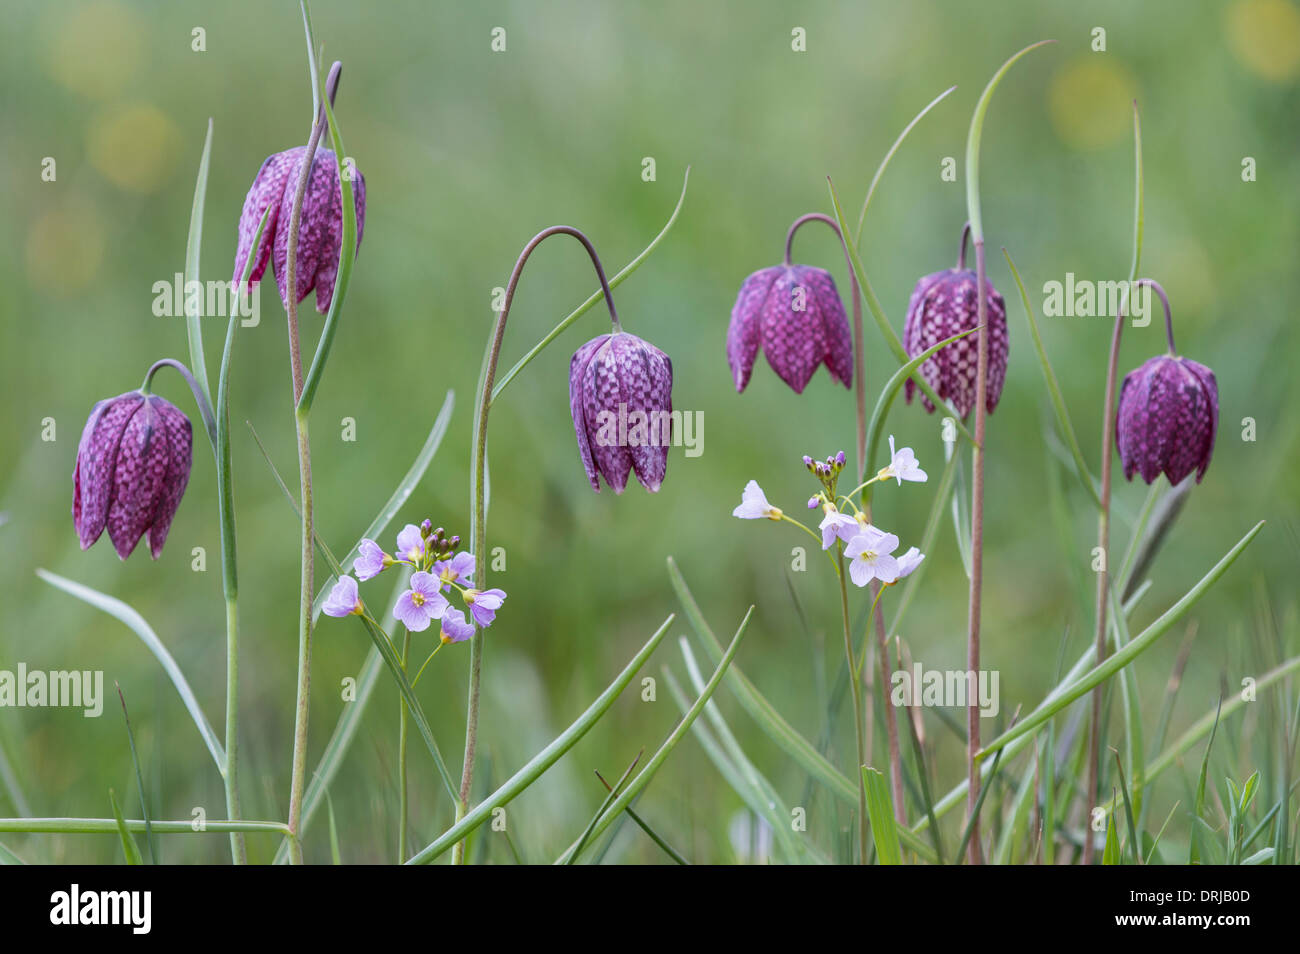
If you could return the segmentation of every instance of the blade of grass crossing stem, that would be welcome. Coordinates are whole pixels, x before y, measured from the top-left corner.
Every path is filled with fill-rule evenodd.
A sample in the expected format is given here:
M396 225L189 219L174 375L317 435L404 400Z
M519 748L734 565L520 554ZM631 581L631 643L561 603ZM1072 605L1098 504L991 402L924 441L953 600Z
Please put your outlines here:
M900 389L910 376L917 372L923 363L943 348L975 332L979 328L972 328L945 339L922 352L907 362L889 379L879 395L868 424L867 437L866 473L872 473L875 456L882 433L882 425ZM869 500L872 487L865 488Z
M1033 731L1056 713L1117 673L1153 644L1191 609L1226 571L1258 534L1264 525L1264 521L1260 521L1196 584L1183 597L1128 644L1118 649L1104 661L1062 692L1058 698L1050 702L1046 700L1018 724L1008 729L983 748L976 758L982 759L1016 739Z
M146 825L146 836L151 860L154 865L159 864L148 810L145 797L142 775L133 732L123 693L119 685L115 682L124 715L124 719L136 781L142 815Z
M176 689L209 751L220 773L224 776L226 761L222 744L200 707L196 697L176 662L151 627L136 610L124 602L86 586L38 567L35 572L44 581L85 602L122 622L135 633L160 663Z
M603 813L617 796L644 754L644 749L641 749L615 785L608 793L579 840L577 847L567 863L572 864L577 855L587 843L595 827Z
M866 788L867 808L874 845L879 863L883 865L902 865L902 857L897 826L894 816L894 809L888 783L883 774L875 768L863 766L861 770Z
M517 374L584 313L603 300L603 291L599 289L558 324L497 381L491 394L490 403L494 403ZM617 287L643 263L671 230L683 207L689 181L690 169L689 165L685 171L681 193L674 210L661 230L642 252L608 280L611 290Z
M109 788L109 794L115 821L127 864L134 866L143 864L142 856L136 843L128 828L113 790Z
M721 681L740 646L753 614L753 606L748 610L722 660L712 675L704 691L647 764L609 808L593 832L593 837L597 836L611 823L620 816L627 805L647 786L671 752L689 730ZM575 853L572 845L562 856L562 860Z
M205 201L214 124L209 118L194 191L185 252L184 289L199 287L201 250ZM186 291L183 302L190 358L190 368L210 408L212 403L202 338L201 317L202 301ZM215 447L216 435L209 432L209 437Z
M1034 345L1041 367L1059 430L1069 449L1075 465L1076 474L1097 507L1101 506L1100 496L1095 479L1091 474L1081 449L1057 379L1042 341L1040 330L1028 295L1020 275L1007 249L1003 248L1003 253L1019 291L1030 329Z
M605 713L644 664L662 639L675 617L670 615L602 694L562 733L490 795L473 808L468 814L409 860L408 864L429 863L484 823L495 809L506 804L540 777L574 745ZM600 833L599 825L592 837ZM625 803L617 806L620 813Z

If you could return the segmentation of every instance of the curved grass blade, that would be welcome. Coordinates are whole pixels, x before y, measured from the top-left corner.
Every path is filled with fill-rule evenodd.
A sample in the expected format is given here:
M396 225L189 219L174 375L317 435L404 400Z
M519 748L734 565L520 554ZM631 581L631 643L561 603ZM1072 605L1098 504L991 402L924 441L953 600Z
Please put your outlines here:
M226 762L224 750L214 730L204 714L191 688L176 662L151 627L135 609L120 600L38 567L35 572L44 581L116 618L130 628L155 656L174 685L200 734L203 738L220 773L225 776Z
M143 818L146 824L146 836L152 862L154 866L158 864L158 859L145 798L142 776L133 733L123 693L120 686L115 682L119 697L122 706L130 750L135 773L137 786Z
M303 390L296 406L300 412L309 412L332 347L339 316L347 291L356 256L357 234L356 210L351 181L352 169L345 164L347 155L328 96L321 96L320 101L324 108L328 124L328 130L337 168L341 199L342 224L340 256L332 299L312 362L304 380Z
M603 290L598 290L561 321L498 380L493 389L489 404L495 403L506 387L518 373L581 316L603 299ZM607 280L611 290L619 285L641 265L667 235L674 225L683 206L689 181L690 169L689 165L685 171L682 188L678 201L671 215L661 230L645 249L622 269Z
M183 290L196 287L200 279L200 263L205 201L213 133L213 121L209 118L195 186L186 244ZM201 296L194 302L186 290L183 301L190 357L190 368L210 408L212 404L203 345L201 323ZM209 426L208 435L215 448L216 435Z
M881 426L897 395L898 391L909 378L916 373L923 363L943 348L978 330L978 326L952 336L927 349L917 356L908 361L894 373L881 391L868 424L867 439L866 471L871 474L873 467L872 463L880 441L882 430ZM866 499L870 499L872 487L866 489Z
M138 847L128 829L114 792L110 787L109 794L115 821L120 838L127 865L137 866L143 863L141 854Z
M506 804L540 777L591 729L610 707L657 647L675 617L670 615L610 685L571 725L509 779L448 830L407 861L407 864L427 864L480 826L490 817L493 810ZM598 827L591 835L597 836L603 828ZM625 802L617 807L620 813L626 806Z
M593 837L597 836L611 823L618 818L626 807L648 784L676 745L690 728L713 694L738 650L754 611L752 605L741 622L730 645L700 696L664 742L646 766L627 787L604 814L593 832ZM560 861L566 861L571 856L576 856L576 845L570 847L561 857Z
M883 158L874 175L865 197L854 236L854 243L860 244L863 227L869 206L879 183L887 166L913 128L940 102L958 88L954 84L935 98L920 111L903 130Z
M1062 709L1111 677L1131 662L1164 634L1213 586L1258 534L1264 525L1264 521L1259 521L1204 577L1175 604L1127 645L1122 647L1051 701L1045 700L1023 720L1000 735L977 753L976 758L981 760L1016 739L1034 730Z
M191 820L171 820L146 822L138 819L126 819L124 823L127 830L134 833L142 833L150 826L154 832L164 834L227 834L231 832L265 832L289 834L286 823L271 821L254 821L208 820L197 832ZM84 834L115 834L119 832L118 820L110 818L43 817L39 818L0 818L0 832Z
M1020 275L1006 247L1002 251L1018 289L1026 315L1035 348L1061 435L1070 451L1074 462L1076 474L1097 507L1101 508L1101 500L1096 481L1091 474L1083 454L1057 379L1046 351L1032 305Z
M894 809L888 783L880 770L864 765L861 770L866 788L867 808L873 840L879 864L886 865L902 865L902 855L899 841L898 826L894 817Z

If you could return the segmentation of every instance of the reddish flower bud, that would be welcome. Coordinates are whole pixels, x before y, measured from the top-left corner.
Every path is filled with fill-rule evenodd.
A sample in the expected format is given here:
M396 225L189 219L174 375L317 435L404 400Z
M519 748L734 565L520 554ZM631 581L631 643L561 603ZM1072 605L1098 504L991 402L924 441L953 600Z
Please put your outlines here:
M1162 471L1172 484L1178 484L1195 469L1197 482L1201 482L1212 456L1217 430L1219 404L1216 378L1210 369L1189 359L1168 354L1154 357L1126 376L1120 391L1117 414L1116 442L1126 478L1131 480L1135 471L1150 485Z
M580 347L571 360L569 384L571 411L583 464L594 491L600 492L599 474L620 495L623 491L631 471L649 492L657 492L665 476L668 450L672 437L672 360L657 348L633 334L619 331L594 338Z
M976 271L957 268L926 275L918 282L911 296L904 327L903 344L908 356L915 357L941 341L978 326L978 300ZM920 372L940 398L950 401L963 420L976 404L978 334L972 334L941 349L921 365ZM1004 298L987 282L988 355L986 409L990 414L995 409L1005 380L1009 347ZM905 384L906 399L909 404L917 387L911 378ZM933 413L936 407L923 393L920 398L927 411Z
M852 341L846 314L831 273L811 266L784 264L754 272L743 283L734 306L727 335L727 354L737 391L742 393L747 385L760 346L775 373L798 394L802 392L819 365L824 362L831 376L849 388L852 382L853 366Z
M289 220L306 149L305 145L272 155L263 163L246 197L239 223L233 282L240 281L250 253L255 257L249 284L260 280L270 262L282 300L288 309L287 270ZM300 302L315 288L317 312L325 315L331 303L341 250L342 218L339 176L334 151L322 148L316 151L303 200L299 228L296 302ZM351 182L356 210L358 254L364 226L366 196L364 176L353 168ZM252 250L253 235L267 210L271 211L256 252Z
M98 403L92 411L80 439L74 476L73 522L83 550L90 547L106 528L116 551L124 561L143 535L147 534L152 557L157 560L189 478L192 456L192 431L189 419L166 399L136 390Z

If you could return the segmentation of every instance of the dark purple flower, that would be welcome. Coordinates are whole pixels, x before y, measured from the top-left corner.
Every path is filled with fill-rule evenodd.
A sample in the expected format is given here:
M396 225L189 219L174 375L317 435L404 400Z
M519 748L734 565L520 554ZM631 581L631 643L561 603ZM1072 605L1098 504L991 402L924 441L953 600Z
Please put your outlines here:
M672 364L667 355L635 335L620 331L596 337L579 348L570 361L570 405L582 462L594 490L600 492L599 475L620 495L631 471L641 483L649 492L657 492L666 473L668 448L672 439Z
M1210 369L1188 358L1160 354L1127 375L1121 388L1118 403L1116 440L1125 475L1129 480L1136 471L1150 485L1162 471L1175 486L1196 469L1198 484L1203 477L1212 456L1217 429L1219 405L1216 378Z
M74 475L73 521L83 550L89 548L106 529L120 559L126 559L146 532L152 557L157 560L188 481L192 458L192 431L188 417L165 399L136 390L97 403L91 413L80 438Z
M972 269L950 269L924 276L917 284L910 299L903 336L903 345L908 355L915 357L939 342L978 326L977 275ZM921 374L941 398L949 401L963 419L975 407L978 351L978 334L972 334L945 347L925 361L920 368ZM988 360L986 408L990 414L995 409L1005 380L1009 348L1004 299L989 282L987 286ZM909 404L917 387L910 377L905 386L906 399ZM927 411L933 413L936 407L923 393L920 398Z
M239 223L233 282L240 281L252 247L253 236L268 207L271 211L254 258L250 282L258 282L271 262L282 301L288 309L287 272L288 233L292 207L306 147L300 146L270 156L261 166L246 197ZM315 288L317 311L324 315L331 303L341 248L342 224L340 185L334 151L322 148L316 151L302 205L298 240L297 299L299 303ZM357 252L360 248L365 218L365 181L359 170L353 169L352 185L357 218Z
M848 387L852 384L853 365L852 342L847 316L830 272L810 266L783 264L754 272L743 283L733 308L727 336L727 354L737 391L742 392L748 384L758 349L762 348L770 366L797 394L802 392L819 365L824 363L832 377Z

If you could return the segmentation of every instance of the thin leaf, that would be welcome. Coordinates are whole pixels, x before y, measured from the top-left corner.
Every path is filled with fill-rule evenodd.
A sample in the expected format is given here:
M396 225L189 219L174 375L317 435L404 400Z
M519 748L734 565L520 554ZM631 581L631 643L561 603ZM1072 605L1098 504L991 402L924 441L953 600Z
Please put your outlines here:
M898 833L898 827L894 817L894 808L888 782L880 771L868 766L863 766L861 771L866 786L867 808L874 845L879 863L883 865L902 865L902 857Z
M190 370L198 384L208 405L212 404L203 345L201 322L202 301L193 301L187 290L197 287L200 280L200 263L205 201L213 133L213 122L209 117L204 145L197 174L186 244L183 295L183 301L190 357ZM208 438L216 448L216 434L209 428Z
M0 818L0 832L51 833L81 834L85 833L104 834L119 833L118 821L112 818L42 817L38 818ZM289 830L285 823L273 821L221 820L207 820L196 833L192 820L154 820L149 823L154 832L162 834L193 834L197 833L224 834L232 832L255 832L288 834ZM125 819L125 826L131 833L143 833L146 828L146 821L137 819Z
M0 865L24 865L27 863L4 844L0 842Z
M159 864L152 829L150 825L150 817L146 803L141 770L133 733L128 712L123 693L119 685L115 682L123 711L130 751L134 768L142 813L143 818L146 824L146 834L151 860L154 865Z
M480 826L488 819L496 808L504 806L543 774L585 735L610 707L657 647L675 617L670 615L619 675L593 703L563 732L501 786L434 841L408 860L407 864L424 864L433 860ZM617 807L620 813L626 806L625 802ZM599 825L592 837L601 833Z
M142 858L138 847L129 831L114 793L110 787L109 794L114 816L127 864L134 866L142 864Z
M215 732L200 708L198 701L176 662L151 627L136 610L124 602L86 586L38 567L35 572L41 579L119 620L131 629L155 656L174 685L220 772L224 777L226 762L224 750Z
M1202 761L1196 792L1194 807L1194 821L1201 821L1204 811L1205 795L1210 755L1221 715L1222 699L1220 699L1219 705L1216 709L1214 722ZM1196 864L1199 860L1199 831L1194 824L1189 847L1189 864Z
M1108 814L1104 849L1102 859L1102 866L1108 866L1120 865L1121 861L1117 834L1113 816ZM1091 837L1091 833L1087 832L1084 837Z
M597 836L622 813L625 808L649 783L668 756L690 728L713 694L738 650L753 613L752 605L741 623L731 643L703 692L645 767L608 809L592 834ZM575 852L572 845L561 857L562 862Z
M642 830L659 847L677 864L683 866L687 866L691 863L679 853L640 816L633 809L630 804L624 811ZM597 777L607 790L611 790L610 784L596 771Z
M600 818L603 813L617 796L644 754L644 749L641 749L629 765L614 787L610 790L577 843L577 847L569 859L568 863L572 864L577 855L586 844Z
M337 866L342 864L336 819L331 799L326 791L331 859L333 865Z
M1114 653L1051 701L1045 700L1023 720L1000 735L977 753L977 759L982 759L1017 738L1031 732L1059 711L1117 673L1153 644L1166 632L1213 586L1258 534L1264 525L1264 521L1260 521L1194 586L1182 598L1127 645Z

